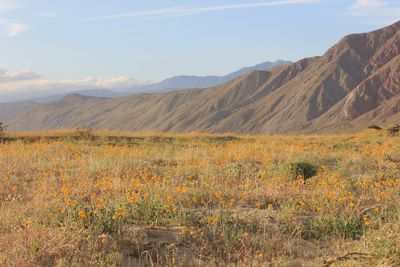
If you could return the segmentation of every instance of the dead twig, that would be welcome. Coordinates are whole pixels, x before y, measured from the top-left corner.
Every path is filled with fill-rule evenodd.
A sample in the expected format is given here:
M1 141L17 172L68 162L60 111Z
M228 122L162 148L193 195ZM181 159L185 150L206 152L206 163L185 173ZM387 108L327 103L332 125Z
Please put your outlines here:
M384 204L377 204L366 208L359 213L359 217L361 221L362 221L364 217L366 214L367 213L370 211L380 207L387 206Z
M360 259L364 259L373 257L373 254L368 253L352 252L351 252L344 255L331 258L324 260L323 264L325 265L322 265L326 267L330 266L335 263L341 261L345 261L353 259L355 260Z

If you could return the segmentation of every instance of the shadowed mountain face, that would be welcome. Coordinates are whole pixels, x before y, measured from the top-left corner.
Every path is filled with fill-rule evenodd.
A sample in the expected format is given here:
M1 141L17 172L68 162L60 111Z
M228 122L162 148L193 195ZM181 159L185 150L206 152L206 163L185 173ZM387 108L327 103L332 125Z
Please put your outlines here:
M4 103L0 104L0 121L2 121L8 118L15 116L20 113L23 113L31 108L32 108L39 104L31 101L20 101L22 102Z
M193 131L252 133L327 132L348 131L360 129L370 124L388 124L400 121L400 21L388 27L369 33L351 35L344 38L320 57L307 58L290 65L286 65L262 71L256 71L218 86L206 89L176 91L167 93L141 94L115 99L84 97L77 95L70 95L52 103L38 105L6 119L6 123L11 129L20 130L67 128L79 127L83 125L103 129L126 130L151 130L184 132Z

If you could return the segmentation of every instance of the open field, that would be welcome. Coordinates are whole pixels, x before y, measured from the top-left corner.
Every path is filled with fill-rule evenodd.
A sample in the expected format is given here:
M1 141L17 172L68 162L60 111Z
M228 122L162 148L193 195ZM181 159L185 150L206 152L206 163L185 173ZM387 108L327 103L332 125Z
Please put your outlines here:
M146 133L141 134L80 131L21 133L8 133L0 147L0 266L139 266L212 266L232 264L239 266L380 266L400 266L400 137L389 137L386 132L372 130L353 135L318 136L242 136L191 134L181 135Z

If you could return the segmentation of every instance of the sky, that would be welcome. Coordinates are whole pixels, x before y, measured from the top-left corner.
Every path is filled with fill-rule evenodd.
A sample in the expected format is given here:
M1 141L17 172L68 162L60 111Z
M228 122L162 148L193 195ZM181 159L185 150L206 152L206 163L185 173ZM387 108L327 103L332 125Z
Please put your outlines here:
M0 0L0 96L18 91L22 93L28 90L63 90L94 88L105 88L124 90L135 85L158 81L176 75L224 75L242 67L279 59L295 61L305 57L320 55L347 34L373 30L400 20L400 0L221 0L217 1L203 0L59 0Z

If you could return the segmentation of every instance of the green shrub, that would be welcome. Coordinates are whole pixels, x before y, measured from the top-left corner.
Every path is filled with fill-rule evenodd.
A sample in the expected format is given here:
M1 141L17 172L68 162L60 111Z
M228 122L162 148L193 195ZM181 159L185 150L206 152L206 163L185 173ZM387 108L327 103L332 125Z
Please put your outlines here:
M165 215L165 211L162 202L156 199L150 199L143 199L137 202L135 209L135 219L142 222L156 224L164 224L167 219Z
M312 177L316 175L318 170L318 167L309 162L305 161L298 161L290 163L289 163L287 168L292 179L296 179L300 177L304 179L307 179Z
M338 215L331 217L323 217L311 218L304 222L302 232L303 238L308 239L314 239L321 240L329 237L349 239L359 239L363 235L364 231L363 224L359 218L354 217L346 217Z

